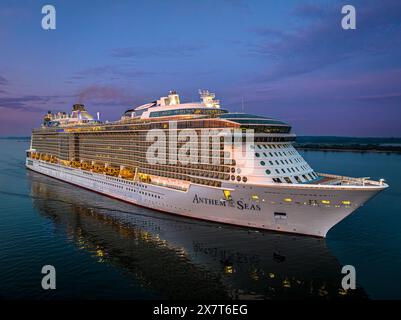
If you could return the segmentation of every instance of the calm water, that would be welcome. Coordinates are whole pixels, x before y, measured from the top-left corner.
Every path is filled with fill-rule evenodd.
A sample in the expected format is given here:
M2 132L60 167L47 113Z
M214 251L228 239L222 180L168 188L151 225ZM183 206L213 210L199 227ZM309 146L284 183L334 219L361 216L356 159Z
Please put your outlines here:
M305 158L316 170L358 176L384 177L391 187L330 231L326 240L313 238L255 231L180 218L125 204L26 170L24 166L24 150L28 148L28 141L0 140L0 298L24 298L47 299L80 298L133 299L182 298L260 299L289 298L358 298L401 298L401 156L395 154L312 152L303 152ZM344 263L354 265L357 272L358 289L347 296L340 295L341 267ZM52 291L41 290L41 267L47 264L54 265L57 271L57 289Z

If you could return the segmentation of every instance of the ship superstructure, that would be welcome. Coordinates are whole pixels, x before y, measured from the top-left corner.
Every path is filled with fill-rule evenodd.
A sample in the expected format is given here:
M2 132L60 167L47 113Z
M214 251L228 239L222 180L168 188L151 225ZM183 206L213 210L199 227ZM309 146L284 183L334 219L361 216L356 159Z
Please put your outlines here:
M221 107L214 94L200 90L201 102L181 103L179 95L172 90L168 96L126 111L120 120L112 122L100 122L98 113L96 119L88 113L82 104L74 105L72 113L47 114L41 127L32 131L31 147L27 153L27 167L31 169L94 191L150 208L189 217L250 227L320 236L324 237L329 229L366 202L370 198L388 186L384 182L316 173L292 145L296 137L291 131L291 126L283 122L267 117L243 113L233 113ZM252 140L247 139L250 132Z

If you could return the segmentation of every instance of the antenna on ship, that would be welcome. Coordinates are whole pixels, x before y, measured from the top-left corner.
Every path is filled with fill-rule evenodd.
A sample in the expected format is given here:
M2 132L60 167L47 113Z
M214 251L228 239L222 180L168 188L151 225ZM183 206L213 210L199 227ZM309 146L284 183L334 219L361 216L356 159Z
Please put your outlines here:
M100 121L100 112L97 112L97 120Z

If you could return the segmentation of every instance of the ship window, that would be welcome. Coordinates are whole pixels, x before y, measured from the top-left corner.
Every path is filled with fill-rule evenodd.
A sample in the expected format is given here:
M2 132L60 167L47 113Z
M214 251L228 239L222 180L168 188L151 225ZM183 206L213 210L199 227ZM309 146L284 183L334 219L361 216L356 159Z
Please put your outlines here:
M351 203L351 201L342 201L342 204L345 205L350 205Z
M271 161L269 161L270 165L273 165L273 162Z
M266 162L262 161L259 163L263 166L266 164L264 163Z
M265 172L268 176L269 175L271 174L271 171L268 169L266 169Z
M242 179L244 183L247 182L247 177L244 176Z
M292 199L290 198L285 198L284 201L287 202L292 202Z
M321 203L324 204L330 204L330 200L321 200Z
M255 153L255 154L256 157L260 157L260 154L259 153Z
M280 174L280 171L277 169L275 169L276 173L279 174Z
M288 183L292 183L292 182L289 177L284 177L284 180Z
M240 176L236 176L238 177L236 178L239 183L241 181L241 177Z
M253 200L259 200L259 196L257 195L252 195L251 198Z

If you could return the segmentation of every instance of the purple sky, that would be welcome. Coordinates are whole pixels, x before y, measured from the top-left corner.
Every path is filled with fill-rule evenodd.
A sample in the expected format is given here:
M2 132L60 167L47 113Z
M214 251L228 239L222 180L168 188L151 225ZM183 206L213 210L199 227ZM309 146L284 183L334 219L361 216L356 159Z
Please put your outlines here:
M104 120L117 120L123 111L133 106L154 100L173 89L178 91L184 101L198 100L197 89L208 89L216 93L223 106L234 111L241 111L241 101L244 100L245 111L274 117L290 123L298 135L387 136L401 136L401 0L375 1L364 0L338 1L259 1L223 0L197 1L193 0L99 1L16 1L1 0L0 7L0 136L29 135L31 129L40 125L44 113L48 110L69 111L73 103L83 102L94 115L99 110ZM46 4L53 4L57 11L57 30L46 31L41 28L41 7ZM341 27L341 8L345 3L354 5L357 12L357 29L345 31Z

